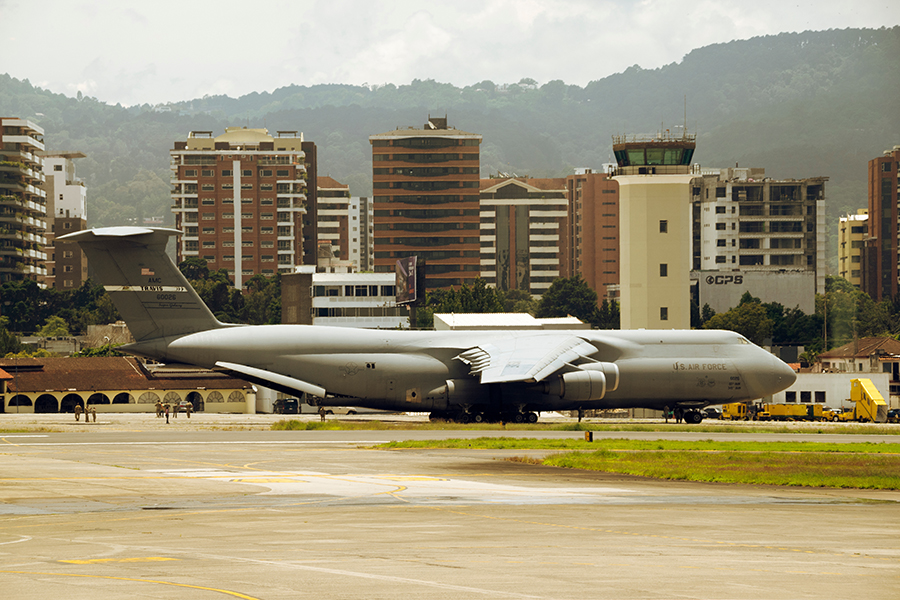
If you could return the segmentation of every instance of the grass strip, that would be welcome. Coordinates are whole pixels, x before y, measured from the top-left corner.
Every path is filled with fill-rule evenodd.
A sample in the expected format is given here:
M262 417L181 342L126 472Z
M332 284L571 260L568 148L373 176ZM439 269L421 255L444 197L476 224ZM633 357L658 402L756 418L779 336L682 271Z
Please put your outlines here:
M835 454L831 453L737 452L706 453L690 452L640 452L634 453L601 450L594 452L569 452L545 458L541 463L550 466L592 470L672 480L769 485L900 490L900 457L889 455L877 455L854 453Z
M377 447L388 449L419 448L442 449L493 449L497 450L514 449L554 450L598 450L632 452L661 451L672 452L730 452L817 453L896 454L900 462L900 443L831 443L796 441L751 442L702 440L696 441L656 440L600 439L590 442L579 439L544 439L503 437L497 438L482 437L471 439L422 440L385 443Z
M893 424L808 424L797 424L793 426L770 424L716 422L708 425L650 424L629 423L609 424L599 424L595 422L571 423L505 424L495 423L465 424L440 421L419 423L404 421L374 420L346 420L330 419L324 422L311 420L286 419L277 421L270 426L271 430L424 430L471 431L607 431L721 433L775 433L900 435L900 426Z

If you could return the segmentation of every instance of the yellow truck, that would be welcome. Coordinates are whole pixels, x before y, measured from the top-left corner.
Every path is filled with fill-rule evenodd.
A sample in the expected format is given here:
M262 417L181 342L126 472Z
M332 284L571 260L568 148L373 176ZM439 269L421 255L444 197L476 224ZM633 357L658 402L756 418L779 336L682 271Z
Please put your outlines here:
M887 421L887 405L881 394L874 385L870 379L866 378L851 379L851 400L854 404L854 408L845 410L839 417L840 421L874 422L883 423Z
M746 403L737 402L723 405L722 408L722 419L727 420L748 420L748 407Z
M823 406L819 404L762 404L760 409L756 414L756 420L765 421L769 420L780 421L819 421L826 420L826 416L823 411Z

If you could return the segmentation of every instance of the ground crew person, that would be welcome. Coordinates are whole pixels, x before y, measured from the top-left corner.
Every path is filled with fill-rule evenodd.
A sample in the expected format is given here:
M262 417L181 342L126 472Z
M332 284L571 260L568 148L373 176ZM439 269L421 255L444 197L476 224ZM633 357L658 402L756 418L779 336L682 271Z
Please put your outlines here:
M177 418L177 415L179 411L179 404L177 403L176 402L173 406L173 418Z
M320 422L324 422L326 419L326 412L324 408L325 407L319 407Z
M167 402L164 406L165 413L166 423L169 424L169 409L170 407L168 403Z
M157 400L156 405L156 416L157 418L161 418L163 413L163 407L161 401Z
M94 423L95 421L96 423L97 415L96 409L95 407L91 407L91 415ZM86 419L87 421L87 416Z
M193 406L189 401L185 408L185 411L188 419L190 419L191 414Z
M74 408L74 412L76 421L80 421L80 416L82 412L82 408L80 404L76 404ZM87 421L87 416L86 419Z

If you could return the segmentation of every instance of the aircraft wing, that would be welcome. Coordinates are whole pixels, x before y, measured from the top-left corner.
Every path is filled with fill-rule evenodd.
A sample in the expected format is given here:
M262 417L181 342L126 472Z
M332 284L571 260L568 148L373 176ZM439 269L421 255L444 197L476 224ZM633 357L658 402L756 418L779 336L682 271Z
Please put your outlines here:
M596 353L598 349L593 345L576 336L567 335L533 335L519 336L501 340L495 343L483 344L462 352L456 358L471 366L471 374L480 374L480 383L521 382L540 381L573 360Z

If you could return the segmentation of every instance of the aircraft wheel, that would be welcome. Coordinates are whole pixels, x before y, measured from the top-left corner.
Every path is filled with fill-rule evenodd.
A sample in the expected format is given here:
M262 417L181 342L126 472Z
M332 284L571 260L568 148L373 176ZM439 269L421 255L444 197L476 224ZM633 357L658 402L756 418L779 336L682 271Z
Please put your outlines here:
M527 422L530 423L535 423L538 421L538 417L536 413L530 411L527 415Z
M483 413L478 413L474 415L474 422L478 423L482 423L484 421L484 417Z
M514 423L522 423L526 421L526 415L520 412L521 413L516 413L513 418Z

